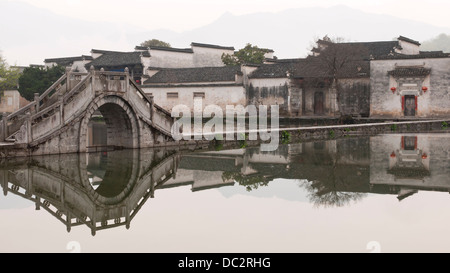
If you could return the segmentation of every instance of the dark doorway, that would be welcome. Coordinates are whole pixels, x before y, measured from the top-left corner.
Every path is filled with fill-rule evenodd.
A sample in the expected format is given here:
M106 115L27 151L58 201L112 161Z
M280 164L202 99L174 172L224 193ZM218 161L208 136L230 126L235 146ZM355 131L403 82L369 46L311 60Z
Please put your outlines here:
M317 115L323 115L324 111L324 97L323 92L315 92L314 97L314 114Z
M417 136L402 136L402 149L405 150L410 150L412 151L417 150Z
M407 116L415 116L416 114L416 96L412 95L408 95L404 96L404 115Z

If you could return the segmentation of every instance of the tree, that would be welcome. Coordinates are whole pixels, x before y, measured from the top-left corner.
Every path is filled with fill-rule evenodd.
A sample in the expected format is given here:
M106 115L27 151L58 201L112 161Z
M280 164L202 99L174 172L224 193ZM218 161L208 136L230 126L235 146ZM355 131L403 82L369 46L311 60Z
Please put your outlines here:
M425 41L421 44L421 50L428 51L437 51L450 52L450 35L448 35L443 33L432 39Z
M228 54L222 54L222 60L224 64L228 66L233 65L238 65L247 63L254 64L259 64L263 63L265 59L265 54L270 50L257 47L258 46L252 46L249 42L245 47L236 52L232 55Z
M170 43L165 42L157 39L150 39L152 40L148 40L141 43L140 45L144 47L156 46L161 47L171 47Z
M355 67L363 67L364 63L369 61L369 55L368 50L362 43L346 43L344 38L338 37L332 39L327 36L316 41L316 46L312 49L312 53L308 58L316 63L316 68L322 76L329 78L331 82L331 89L336 92L336 98L337 106L336 112L339 112L339 103L341 92L339 84L339 79L349 75L345 75Z
M11 67L7 64L6 60L1 57L3 56L0 56L0 93L1 93L6 90L17 89L18 85L18 80L20 76L20 72L19 69Z
M32 66L24 69L22 74L19 79L19 92L21 96L30 101L34 100L34 93L42 94L44 92L65 73L65 68L61 66L54 66L49 68L45 68L36 66Z

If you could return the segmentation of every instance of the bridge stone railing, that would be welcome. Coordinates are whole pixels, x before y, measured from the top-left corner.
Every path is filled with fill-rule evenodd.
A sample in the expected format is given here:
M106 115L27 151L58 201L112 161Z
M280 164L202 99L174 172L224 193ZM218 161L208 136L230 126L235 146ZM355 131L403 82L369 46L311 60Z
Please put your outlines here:
M53 106L58 100L58 98L72 88L77 81L81 81L88 73L78 73L70 71L70 69L66 69L66 73L62 76L48 88L45 92L40 95L36 93L34 100L24 107L10 114L1 121L0 128L0 141L4 141L19 131L23 125L30 121L30 117L38 113L44 108L44 115L48 113L47 107Z

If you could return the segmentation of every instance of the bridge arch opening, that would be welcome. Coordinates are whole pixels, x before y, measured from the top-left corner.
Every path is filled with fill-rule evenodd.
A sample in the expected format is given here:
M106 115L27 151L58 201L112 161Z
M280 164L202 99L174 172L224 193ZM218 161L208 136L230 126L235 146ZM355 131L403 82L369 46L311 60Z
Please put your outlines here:
M137 121L133 111L126 103L119 98L109 97L105 97L94 105L85 119L81 128L80 147L80 152L91 152L106 151L122 149L137 148L138 144Z

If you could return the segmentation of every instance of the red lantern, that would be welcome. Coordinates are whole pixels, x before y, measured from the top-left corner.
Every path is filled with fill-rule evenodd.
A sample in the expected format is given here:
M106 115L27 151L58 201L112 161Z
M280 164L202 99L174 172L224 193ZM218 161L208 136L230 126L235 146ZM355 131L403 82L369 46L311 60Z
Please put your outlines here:
M390 156L391 158L395 158L396 156L395 152L392 152Z
M429 89L425 86L423 86L422 89L423 92L425 92Z
M394 94L396 90L396 87L391 87L390 91L391 90Z
M427 159L427 154L425 152L422 156L422 159Z

